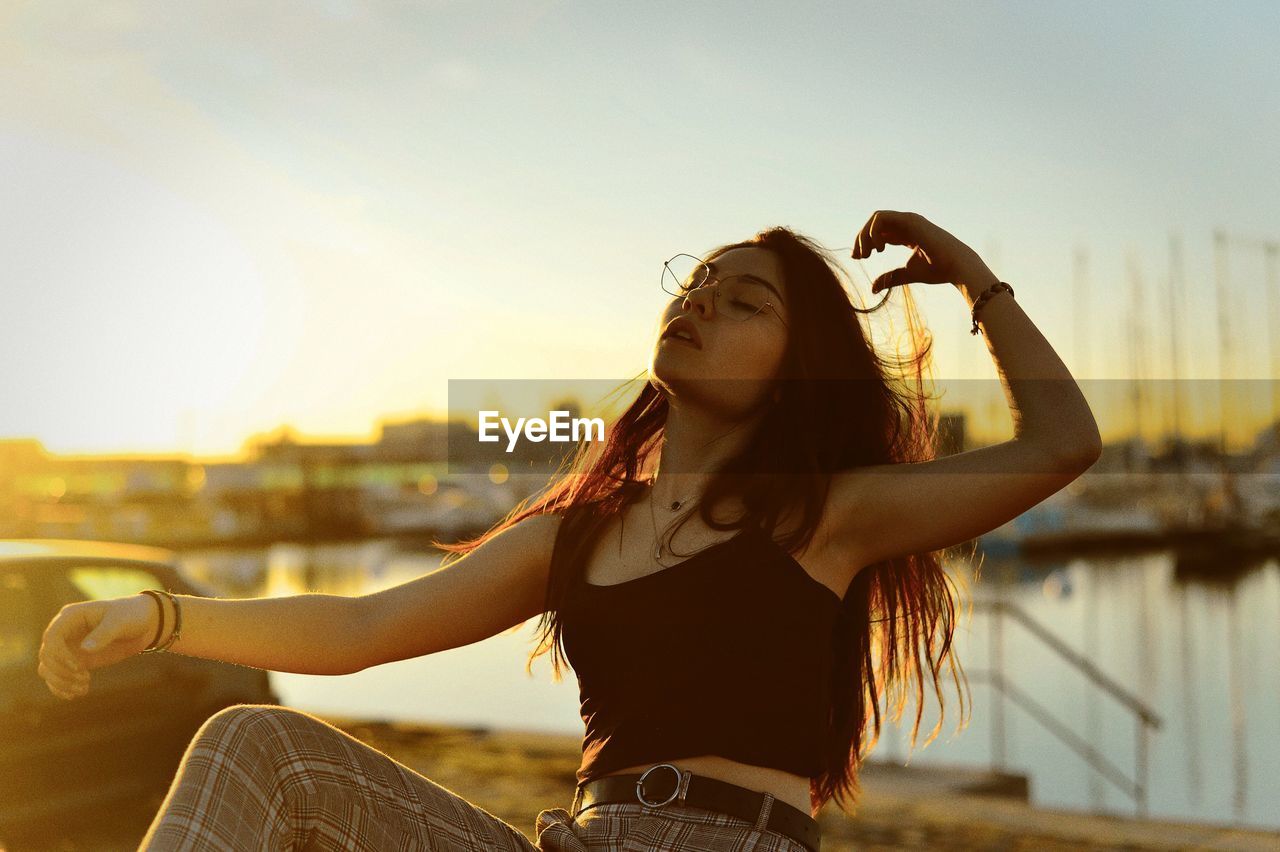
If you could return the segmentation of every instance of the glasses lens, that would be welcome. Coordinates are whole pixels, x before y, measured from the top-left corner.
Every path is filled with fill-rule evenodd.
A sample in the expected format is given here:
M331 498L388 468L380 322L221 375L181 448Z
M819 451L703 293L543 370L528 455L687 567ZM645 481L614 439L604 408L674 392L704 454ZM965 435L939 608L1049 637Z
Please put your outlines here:
M719 283L720 297L717 303L717 310L723 313L729 318L740 321L751 318L764 309L769 301L770 294L767 288L753 281L735 275Z
M663 272L662 283L663 290L674 297L684 297L690 291L702 285L707 280L708 270L701 260L688 254L681 254L674 257L665 264Z

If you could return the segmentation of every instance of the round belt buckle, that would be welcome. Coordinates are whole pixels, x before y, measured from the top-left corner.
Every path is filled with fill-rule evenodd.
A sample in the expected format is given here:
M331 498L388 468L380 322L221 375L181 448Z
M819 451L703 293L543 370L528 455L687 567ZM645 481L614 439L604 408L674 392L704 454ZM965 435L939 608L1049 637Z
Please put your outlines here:
M637 799L643 804L656 807L668 804L679 795L682 778L682 773L675 765L667 763L655 765L645 770L637 781L636 786ZM645 779L652 771L663 768L669 768L675 773L676 779L672 794L662 802L651 802L645 799L643 789Z

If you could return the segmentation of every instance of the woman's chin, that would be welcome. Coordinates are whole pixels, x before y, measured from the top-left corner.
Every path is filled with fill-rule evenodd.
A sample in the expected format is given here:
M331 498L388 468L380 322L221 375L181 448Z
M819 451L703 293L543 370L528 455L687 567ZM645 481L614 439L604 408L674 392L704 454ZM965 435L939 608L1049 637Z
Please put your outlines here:
M654 355L649 366L649 374L661 385L672 387L687 383L697 378L699 371L693 368L678 357L673 357L659 350Z

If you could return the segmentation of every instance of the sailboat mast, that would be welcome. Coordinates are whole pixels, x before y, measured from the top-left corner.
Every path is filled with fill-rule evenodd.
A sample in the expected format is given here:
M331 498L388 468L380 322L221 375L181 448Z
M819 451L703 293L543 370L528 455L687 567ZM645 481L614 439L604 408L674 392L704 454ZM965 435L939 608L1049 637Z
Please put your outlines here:
M1142 390L1143 372L1142 358L1143 350L1143 326L1142 321L1143 295L1136 257L1130 251L1129 258L1129 265L1131 289L1131 306L1129 344L1129 349L1131 368L1131 392L1133 408L1133 451L1129 456L1134 457L1143 444L1143 432Z
M1215 279L1219 328L1220 359L1219 380L1220 415L1220 453L1222 468L1226 470L1228 449L1229 398L1230 380L1232 373L1229 316L1227 301L1227 234L1221 229L1215 229L1214 234Z
M1076 360L1075 370L1078 375L1084 376L1089 374L1090 365L1089 354L1089 326L1090 314L1088 300L1087 273L1087 250L1082 246L1076 246L1073 255L1073 290L1074 298L1070 301L1075 310L1074 330L1075 334L1074 345Z
M1175 234L1170 233L1170 274L1168 291L1170 353L1169 357L1172 385L1172 437L1171 442L1175 450L1178 473L1182 473L1182 450L1181 415L1183 403L1181 395L1179 357L1180 334L1179 309L1182 297L1183 275L1180 238Z
M1270 319L1268 326L1268 335L1270 347L1271 367L1269 373L1271 380L1272 397L1271 426L1277 437L1280 438L1280 330L1280 263L1280 243L1269 241L1264 246Z

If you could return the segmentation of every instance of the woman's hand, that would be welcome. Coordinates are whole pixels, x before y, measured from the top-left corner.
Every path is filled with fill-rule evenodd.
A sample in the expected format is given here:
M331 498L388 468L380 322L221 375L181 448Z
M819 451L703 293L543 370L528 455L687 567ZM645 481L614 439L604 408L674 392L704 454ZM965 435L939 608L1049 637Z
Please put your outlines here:
M150 644L158 625L159 611L150 595L140 594L100 601L77 602L63 607L45 629L38 655L39 661L38 672L54 695L68 700L87 694L90 684L89 669L111 665L141 652ZM91 648L82 645L87 640L91 642Z
M882 251L886 244L909 246L914 251L905 265L877 277L872 287L872 293L909 283L952 283L959 286L965 282L989 277L994 282L994 275L974 250L943 229L916 213L885 210L874 212L855 238L852 258L867 258L874 251Z

